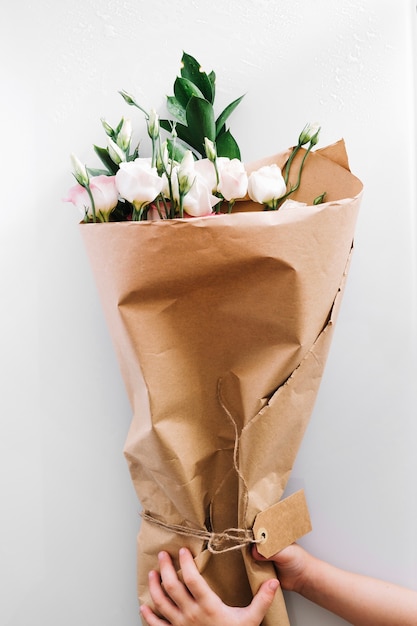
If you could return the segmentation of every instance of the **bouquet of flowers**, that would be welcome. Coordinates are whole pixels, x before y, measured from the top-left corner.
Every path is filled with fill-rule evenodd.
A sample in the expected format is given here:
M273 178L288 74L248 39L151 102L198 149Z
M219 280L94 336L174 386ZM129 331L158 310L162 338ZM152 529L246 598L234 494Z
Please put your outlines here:
M311 530L303 493L281 499L317 395L352 253L354 230L363 184L351 174L343 141L319 150L311 150L318 143L319 127L307 124L294 147L255 163L244 164L236 141L225 124L242 98L233 101L216 119L214 112L215 75L202 72L198 61L184 53L181 71L174 84L174 95L167 98L168 119L160 119L154 110L147 113L129 93L121 92L127 104L139 109L146 119L152 155L143 158L132 144L132 125L124 116L115 129L103 120L108 139L106 148L94 147L105 169L89 169L73 156L76 184L67 198L82 210L82 232L134 414L124 450L144 516L138 537L138 597L148 603L147 572L157 566L157 553L164 548L175 558L181 545L190 547L201 573L227 604L245 606L262 582L274 575L272 565L256 563L250 557L250 545L255 542L262 554L269 556ZM263 626L289 625L283 597L278 593Z
M140 157L138 147L132 148L132 123L123 117L115 129L105 120L101 121L109 139L107 148L93 146L104 166L104 170L87 168L73 155L74 175L78 184L71 189L68 200L80 208L85 222L97 222L177 218L204 216L222 211L222 204L227 203L227 211L231 212L236 200L247 197L269 209L276 209L299 188L304 161L312 147L318 143L319 129L317 125L306 125L299 137L298 143L287 160L284 176L276 163L262 165L248 176L237 144L225 123L243 97L236 99L215 119L214 107L215 87L215 74L202 72L199 64L192 56L183 53L181 75L174 82L174 95L167 98L167 109L174 116L174 120L160 120L154 108L148 113L126 92L120 92L127 103L141 110L145 116L152 149L151 157ZM294 184L288 184L291 165L298 152L308 144ZM168 138L162 143L161 128L169 133ZM318 203L325 197L322 193L313 202Z

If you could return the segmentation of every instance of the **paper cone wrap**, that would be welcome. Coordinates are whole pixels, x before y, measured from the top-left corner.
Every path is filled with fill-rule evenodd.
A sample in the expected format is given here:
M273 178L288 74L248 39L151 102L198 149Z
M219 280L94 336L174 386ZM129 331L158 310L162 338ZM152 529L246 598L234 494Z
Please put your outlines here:
M257 514L280 502L318 392L350 258L362 184L349 172L343 141L308 156L296 200L309 204L266 212L250 201L241 202L233 214L165 221L82 224L81 228L133 411L133 418L124 450L139 501L150 517L143 520L138 537L138 601L148 603L147 572L157 567L157 553L164 548L175 558L181 545L190 547L202 575L228 605L247 606L262 581L276 575L271 564L252 561L249 543L237 550L213 554L197 531L221 533L230 528L251 531ZM263 622L265 626L287 626L289 621L280 591ZM326 203L312 207L312 200L326 190ZM277 155L266 161L283 164L286 155ZM191 530L188 536L174 530L171 525ZM289 529L281 529L284 538Z

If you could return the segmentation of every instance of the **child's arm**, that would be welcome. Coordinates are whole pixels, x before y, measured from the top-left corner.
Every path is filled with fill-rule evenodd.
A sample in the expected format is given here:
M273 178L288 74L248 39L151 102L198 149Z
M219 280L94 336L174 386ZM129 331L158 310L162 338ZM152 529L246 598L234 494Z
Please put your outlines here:
M269 580L262 585L249 606L244 608L230 607L224 604L220 599L210 588L204 578L200 575L190 552L186 549L181 549L179 555L180 564L185 585L178 579L175 569L169 556L165 551L159 555L160 573L152 571L149 576L149 587L152 599L157 610L165 619L159 618L150 607L143 605L141 609L142 616L150 626L211 626L215 625L228 626L259 626L272 602L279 584L276 579Z
M344 571L316 558L309 554L298 545L294 544L272 557L282 588L295 591L311 601L341 617L355 626L417 626L417 592L373 578ZM254 550L254 558L261 558Z

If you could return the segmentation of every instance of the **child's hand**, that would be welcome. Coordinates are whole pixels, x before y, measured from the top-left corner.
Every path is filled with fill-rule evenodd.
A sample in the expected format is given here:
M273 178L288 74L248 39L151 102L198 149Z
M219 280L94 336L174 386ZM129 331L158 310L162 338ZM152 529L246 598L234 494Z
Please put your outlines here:
M149 573L149 587L151 596L156 608L165 619L158 617L146 604L141 607L142 616L150 626L211 626L219 624L223 626L259 626L273 601L279 582L275 579L264 582L248 607L227 607L211 589L205 580L199 573L191 553L185 548L180 550L179 557L184 583L179 580L169 555L165 551L159 555L160 575L155 570Z
M302 547L297 544L292 544L268 559L274 563L281 586L285 590L301 592L303 585L307 569L312 558ZM252 552L253 557L257 560L263 561L267 560L258 553L255 546Z

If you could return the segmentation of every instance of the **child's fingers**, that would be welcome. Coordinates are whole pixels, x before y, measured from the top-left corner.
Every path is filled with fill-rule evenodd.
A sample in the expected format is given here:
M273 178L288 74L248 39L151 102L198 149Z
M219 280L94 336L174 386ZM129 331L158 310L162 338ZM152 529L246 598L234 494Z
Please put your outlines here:
M188 590L196 601L203 603L215 595L208 584L199 572L192 555L188 549L182 548L179 553L179 559L184 582Z
M149 574L149 590L154 605L159 613L172 622L178 613L178 608L171 599L167 595L162 587L161 579L159 573L155 571L151 571Z
M169 626L169 623L165 620L163 620L156 616L149 606L143 604L140 608L141 613L146 622L150 626Z
M167 594L176 606L182 609L185 608L192 599L187 589L184 585L178 578L177 573L172 562L171 558L167 552L161 552L158 556L160 567L160 574L163 587L163 590L159 584L159 591L157 589L158 601L169 609L173 606L170 600L169 605L165 602L163 602L163 598L159 592L160 590L165 599ZM170 618L170 616L163 613L165 617Z

